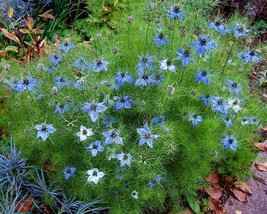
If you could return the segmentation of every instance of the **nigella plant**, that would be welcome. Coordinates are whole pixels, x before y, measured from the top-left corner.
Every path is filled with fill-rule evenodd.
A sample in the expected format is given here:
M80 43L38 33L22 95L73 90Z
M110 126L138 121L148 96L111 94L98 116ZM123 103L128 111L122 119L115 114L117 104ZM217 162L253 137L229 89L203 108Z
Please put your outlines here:
M209 106L211 101L211 95L209 94L202 94L199 98L199 100L204 101L204 104L207 106Z
M15 89L17 92L21 92L25 90L26 89L28 89L30 91L35 91L35 88L37 81L36 79L32 77L28 77L28 78L22 80L18 80L16 86L15 85Z
M141 56L139 57L140 59L136 67L137 67L139 71L143 71L148 69L152 69L153 67L153 62L155 58L154 56Z
M223 148L225 149L229 148L233 150L234 151L238 150L237 149L237 146L238 140L232 136L231 135L227 135L226 137L221 139L221 141L223 144Z
M59 45L58 50L60 50L66 53L68 53L69 50L74 47L74 44L67 42L64 43Z
M68 103L64 105L65 104L58 103L56 106L56 108L54 112L55 113L63 114L64 113L70 110L70 108Z
M151 84L151 77L153 77L149 75L148 71L144 70L141 70L137 73L139 74L139 78L137 80L136 79L135 86L140 87L147 86L150 82Z
M101 113L108 109L107 108L103 103L87 103L80 109L83 111L87 113L88 113L91 118L93 122L97 122L95 121L97 120L99 116L98 117L98 113Z
M37 138L42 138L43 141L47 141L46 140L50 134L54 133L56 130L53 126L52 124L48 124L42 123L44 124L35 125L35 129L36 128L38 132L37 133Z
M221 22L217 21L213 22L211 22L208 26L209 28L213 28L219 33L223 35L224 34L232 32L230 30L230 29L225 28L223 24Z
M197 83L201 82L205 82L203 83L207 85L211 84L210 75L210 73L205 70L201 69L200 71L196 72L196 81Z
M171 7L166 9L166 10L169 14L169 18L172 20L174 20L176 18L180 20L181 21L182 21L184 17L184 13L182 9L181 9L177 6L173 6Z
M251 50L249 50L249 51L241 53L238 53L238 57L241 58L243 63L246 64L250 62L258 62L260 61L260 57L258 52Z
M85 148L87 149L86 150L91 152L92 156L95 157L97 156L98 152L102 152L104 151L104 147L101 145L101 141L94 141L96 142L91 142L89 146Z
M236 38L243 37L248 37L248 35L249 29L248 31L245 27L241 26L238 22L234 28L233 27L234 33Z
M56 76L55 79L55 84L57 85L58 89L60 89L64 87L65 86L69 86L70 88L71 84L71 83L68 79L60 77L61 76Z
M59 62L63 61L63 58L58 54L51 54L50 57L50 62L55 66L56 66L60 63Z
M175 72L176 72L176 68L177 69L175 65L172 64L171 60L167 58L168 59L162 60L160 62L160 69L164 70L165 71L170 70L168 71Z
M147 123L146 123L143 128L137 128L137 131L141 138L140 138L139 142L139 146L141 146L145 144L146 142L147 144L150 148L153 148L153 144L154 140L158 139L160 136L161 135L152 134L149 127Z
M189 50L182 49L178 49L176 53L177 53L177 57L174 59L179 60L183 61L182 62L183 67L187 67L190 61L193 61L192 54Z
M200 36L199 35L197 43L196 41L194 44L193 42L191 46L193 47L197 47L196 54L199 55L200 55L207 51L210 51L217 48L217 46L216 42L212 39L208 37Z
M92 66L84 57L80 56L80 58L75 61L74 62L72 65L74 67L78 69L82 72L83 72L87 69L90 69Z
M131 104L131 98L128 96L122 96L117 98L118 100L115 105L115 110L126 109L130 109L132 107Z
M235 81L230 80L226 80L225 82L228 86L228 89L230 93L235 93L236 95L239 94L239 93L242 89L242 85L238 83Z
M122 153L116 155L116 157L120 162L120 166L122 167L126 165L129 166L131 166L131 161L133 158L133 156L132 155L128 153L129 154L126 154L122 152Z
M164 36L163 32L161 32L157 34L151 39L156 42L157 46L160 47L163 45L168 45L168 38Z
M94 72L99 72L103 70L103 71L107 71L107 66L109 63L105 60L102 58L98 59L95 59L94 62L95 63L91 66L93 67L91 67Z
M230 107L230 105L226 102L225 102L223 98L214 96L213 95L211 99L212 101L212 110L215 111L219 111L224 115L226 115L227 114Z
M72 176L74 176L77 169L74 167L66 166L63 171L64 176L65 180L67 180Z
M118 131L114 129L109 130L104 132L102 132L102 134L105 138L106 136L105 145L108 145L112 143L113 142L117 143L115 144L123 145L123 141L121 137L119 135Z
M125 83L131 84L132 82L132 76L126 72L119 72L115 74L115 80L117 81L117 85L115 87L116 90L119 90L124 84Z
M203 120L202 116L198 115L195 113L190 113L190 116L188 120L189 121L194 125L192 126L196 126L200 123L204 121Z

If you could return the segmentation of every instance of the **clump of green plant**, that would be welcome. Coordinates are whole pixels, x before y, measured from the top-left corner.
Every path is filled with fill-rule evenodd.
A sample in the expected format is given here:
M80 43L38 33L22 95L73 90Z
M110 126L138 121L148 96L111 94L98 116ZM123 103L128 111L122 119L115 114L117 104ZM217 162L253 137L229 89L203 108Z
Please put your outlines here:
M159 2L152 5L145 2L140 6L140 10L134 10L122 22L116 36L110 38L100 31L92 44L63 42L58 48L58 52L29 63L24 67L12 63L4 73L5 77L3 84L7 84L12 91L10 110L0 122L12 133L13 137L22 148L22 154L29 162L41 167L46 163L50 163L48 177L51 182L57 182L66 195L89 201L97 197L107 203L111 213L140 213L146 210L154 210L158 213L166 208L178 209L185 205L177 201L187 201L197 213L199 207L196 195L197 188L205 183L205 177L213 170L217 170L222 174L242 179L249 175L249 166L256 156L250 143L255 137L253 131L265 122L263 106L256 96L249 92L247 74L253 64L261 59L257 51L239 46L239 40L248 37L249 33L245 24L234 19L225 24L219 19L210 23L198 8L192 9L191 3L174 5L167 2Z

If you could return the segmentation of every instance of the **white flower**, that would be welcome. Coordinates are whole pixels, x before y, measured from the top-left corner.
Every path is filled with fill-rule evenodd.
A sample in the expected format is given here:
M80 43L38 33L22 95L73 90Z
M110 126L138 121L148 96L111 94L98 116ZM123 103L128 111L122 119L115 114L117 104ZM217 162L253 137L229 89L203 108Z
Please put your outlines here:
M138 193L135 189L132 193L132 197L135 199L138 199Z
M238 111L242 110L242 107L239 105L241 101L237 98L233 98L235 99L229 99L228 102L229 106L230 104L230 109L231 107L234 111L235 112L237 113Z
M86 138L91 136L95 133L92 132L92 128L88 128L88 130L85 126L81 125L80 128L80 132L76 133L76 134L80 139L80 141L82 141L86 140Z
M94 182L92 183L98 184L100 178L104 177L105 173L101 172L96 168L94 168L92 169L87 171L87 173L89 176L87 180L88 183Z
M168 59L167 59L160 61L161 65L160 64L160 69L165 70L169 70L173 72L176 72L176 67L173 65L172 65L170 60Z

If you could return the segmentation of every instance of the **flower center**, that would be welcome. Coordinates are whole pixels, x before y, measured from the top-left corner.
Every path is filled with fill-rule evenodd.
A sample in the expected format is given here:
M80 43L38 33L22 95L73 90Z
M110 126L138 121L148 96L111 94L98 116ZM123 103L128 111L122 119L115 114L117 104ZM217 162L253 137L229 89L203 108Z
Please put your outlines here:
M112 131L111 136L113 138L117 137L117 135L116 131Z
M44 125L41 129L41 131L46 132L47 131L47 127L45 126Z
M221 25L221 24L218 20L216 23L215 21L215 26L217 26L217 27Z
M128 159L128 155L126 153L123 157L123 160L127 160Z
M173 10L173 12L178 13L179 13L180 9L178 6L175 6Z
M29 85L29 80L25 79L24 81L23 79L23 84L27 86Z
M96 104L92 104L91 106L91 110L94 111L98 110L97 109L97 105Z
M233 139L229 139L228 142L230 144L234 143L233 142Z
M200 42L201 45L204 46L205 46L207 42L206 39L203 38Z
M100 60L98 60L96 64L99 68L101 65L103 65L103 62Z
M98 175L97 171L94 171L92 175L93 176L97 176Z

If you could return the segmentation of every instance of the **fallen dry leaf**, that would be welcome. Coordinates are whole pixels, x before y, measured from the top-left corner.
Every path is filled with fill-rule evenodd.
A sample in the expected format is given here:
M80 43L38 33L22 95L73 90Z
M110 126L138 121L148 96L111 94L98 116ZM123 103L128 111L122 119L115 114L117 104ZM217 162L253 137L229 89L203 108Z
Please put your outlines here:
M262 151L267 151L267 143L266 142L262 143L261 142L257 142L253 144Z
M15 206L15 211L18 212L29 212L33 203L33 199L32 197L28 197L24 200L26 201L18 202Z
M230 189L231 191L238 200L242 202L248 202L249 200L247 194L240 190L234 187L233 189Z
M216 214L225 214L226 212L223 208L218 205L218 201L214 199L210 198L208 200L208 204L211 210L215 211Z
M255 163L255 167L259 170L261 171L265 171L266 173L267 169L267 162L263 163Z
M217 200L221 197L223 193L221 189L210 187L206 187L208 188L204 188L204 191L208 194L209 194L210 197L214 199L218 199Z
M207 178L206 177L206 181L212 184L216 184L219 183L220 179L218 173L214 172L211 172Z
M246 193L250 194L251 196L253 194L249 185L245 183L237 181L235 183L234 181L234 186Z

